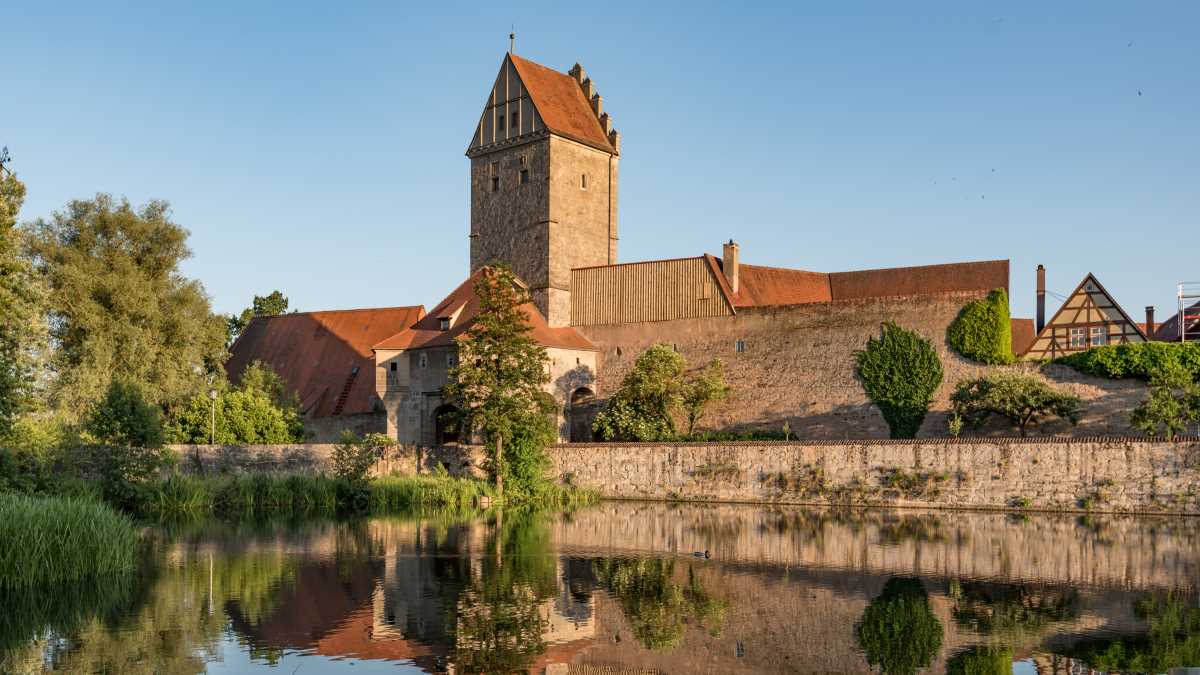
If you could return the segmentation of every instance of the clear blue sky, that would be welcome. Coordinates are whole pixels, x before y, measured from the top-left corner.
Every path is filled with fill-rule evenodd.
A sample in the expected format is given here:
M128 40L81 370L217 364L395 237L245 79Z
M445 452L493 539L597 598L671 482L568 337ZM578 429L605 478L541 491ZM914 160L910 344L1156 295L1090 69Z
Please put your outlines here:
M1150 302L1164 319L1173 312L1175 282L1200 275L1200 2L937 2L814 3L757 6L631 3L197 3L166 9L166 3L2 3L0 13L5 59L0 134L29 190L23 219L45 216L71 199L108 191L139 203L155 197L171 201L176 220L190 230L194 257L184 268L206 286L218 311L238 311L257 293L279 288L302 310L435 303L468 273L468 161L463 154L505 49L510 25L516 24L518 54L564 71L578 59L593 77L621 134L620 259L626 261L717 252L730 236L740 241L745 262L828 271L1010 257L1014 313L1032 316L1034 266L1047 264L1050 290L1065 294L1091 270L1136 319Z

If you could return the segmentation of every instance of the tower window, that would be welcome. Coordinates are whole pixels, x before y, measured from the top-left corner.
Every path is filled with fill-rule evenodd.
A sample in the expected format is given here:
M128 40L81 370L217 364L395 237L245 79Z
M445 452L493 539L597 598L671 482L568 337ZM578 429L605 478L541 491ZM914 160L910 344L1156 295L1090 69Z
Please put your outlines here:
M520 119L519 112L512 112L510 116L510 128L514 131L519 131L520 123Z
M499 176L491 176L491 192L495 192L499 191Z
M524 167L527 166L528 162L528 155L520 155L519 158L519 162L520 166Z
M581 174L580 181L580 188L586 190L588 186L588 180L586 174Z
M529 184L529 169L521 169L519 174L520 178L520 184Z
M427 367L428 361L427 354L421 353L419 357L419 367L423 369Z

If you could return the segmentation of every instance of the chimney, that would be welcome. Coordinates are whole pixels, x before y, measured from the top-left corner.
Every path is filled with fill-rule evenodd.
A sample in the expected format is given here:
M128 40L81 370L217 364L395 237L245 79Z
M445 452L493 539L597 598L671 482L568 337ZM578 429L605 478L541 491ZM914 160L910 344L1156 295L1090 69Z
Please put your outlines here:
M1040 334L1044 327L1045 323L1045 298L1046 294L1045 279L1045 269L1043 265L1039 264L1037 268L1036 297L1037 304L1036 313L1036 322L1035 330L1036 334Z
M602 98L599 94L595 94L591 99L591 105L594 113L598 118L602 113Z
M736 295L739 291L739 246L731 239L723 247L723 271L729 283L732 292Z
M1154 333L1156 328L1155 321L1155 306L1145 306L1145 332L1148 338Z

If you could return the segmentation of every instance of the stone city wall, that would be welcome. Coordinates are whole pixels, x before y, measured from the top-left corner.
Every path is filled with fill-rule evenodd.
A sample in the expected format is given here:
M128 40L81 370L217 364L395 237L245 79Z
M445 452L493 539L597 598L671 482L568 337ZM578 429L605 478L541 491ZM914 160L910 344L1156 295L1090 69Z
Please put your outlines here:
M661 444L558 444L549 449L554 476L563 482L598 490L604 498L756 503L877 505L949 508L1015 508L1200 514L1200 438L1191 437L1173 442L1157 442L1136 438L1082 438L1026 439L1013 438L897 441L824 441ZM332 444L268 446L173 445L184 471L210 473L255 471L320 472L331 470ZM480 477L483 454L477 446L430 448L402 446L389 450L373 469L373 475L416 475L444 469L451 475Z
M1103 511L1200 513L1200 438L1159 443L1131 438L988 439L912 441L830 441L664 444L575 444L555 446L549 453L563 482L597 488L605 498L775 503L802 503L982 508L1087 509Z
M1146 395L1146 385L1136 380L1107 380L1085 376L1065 366L1026 364L999 368L980 365L957 355L946 343L946 330L965 304L986 294L963 292L920 296L880 298L764 308L741 308L735 316L610 325L580 326L576 328L601 349L597 395L605 399L617 389L639 355L656 343L673 344L693 368L700 368L716 357L723 362L731 393L725 401L714 405L697 426L701 429L758 428L779 431L786 422L796 437L830 439L888 438L888 428L877 407L868 400L856 373L855 353L864 348L868 338L879 335L881 322L890 321L921 334L934 344L945 372L920 437L946 436L950 394L961 380L999 371L1029 372L1081 397L1087 407L1077 427L1059 421L1036 432L1088 436L1130 433L1129 414ZM998 424L984 430L984 434L1010 434L1014 431ZM736 351L739 340L745 351Z

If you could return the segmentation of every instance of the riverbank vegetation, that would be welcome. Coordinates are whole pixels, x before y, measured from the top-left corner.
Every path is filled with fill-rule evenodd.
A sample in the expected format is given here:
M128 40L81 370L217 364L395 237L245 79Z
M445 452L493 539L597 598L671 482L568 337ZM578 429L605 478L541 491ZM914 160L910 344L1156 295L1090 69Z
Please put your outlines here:
M90 499L37 497L0 493L0 588L16 588L74 582L133 571L137 535L131 520L107 506Z

